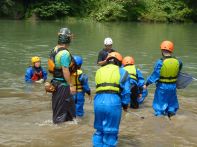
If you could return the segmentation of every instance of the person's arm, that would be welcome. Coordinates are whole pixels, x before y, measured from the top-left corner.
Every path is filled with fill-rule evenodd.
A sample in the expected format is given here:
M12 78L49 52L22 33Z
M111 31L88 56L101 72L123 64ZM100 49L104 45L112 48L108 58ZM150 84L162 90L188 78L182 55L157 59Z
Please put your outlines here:
M129 78L129 75L127 71L122 68L120 68L120 76L121 74L120 83L121 91L120 96L121 94L121 100L122 106L125 112L126 110L127 112L128 105L130 102L131 86Z
M83 91L88 94L88 97L91 104L92 100L91 90L88 83L88 76L86 74L82 73L79 77L79 81L82 83L83 87Z
M82 73L79 77L79 81L82 83L83 87L83 91L89 95L91 95L91 91L88 83L88 76L86 74Z
M147 78L146 87L151 84L154 83L155 83L159 80L160 76L160 71L163 64L162 60L161 59L157 61L154 67L154 70L151 75Z
M61 57L60 61L61 65L64 78L69 85L73 85L71 83L70 75L69 66L71 62L71 58L68 52L64 52Z
M70 77L70 73L69 68L62 66L62 69L64 78L69 85L73 85L71 83Z
M47 79L47 73L45 69L43 68L42 67L43 76L43 80L46 81Z
M31 80L32 76L32 68L27 68L25 75L25 81L28 83L32 83L34 81Z
M104 51L100 51L98 57L97 64L101 66L102 65L106 64L106 60L107 54L106 55Z
M137 74L138 82L137 84L139 88L139 93L142 94L144 83L145 85L145 81L143 76L140 70L138 69L136 70Z

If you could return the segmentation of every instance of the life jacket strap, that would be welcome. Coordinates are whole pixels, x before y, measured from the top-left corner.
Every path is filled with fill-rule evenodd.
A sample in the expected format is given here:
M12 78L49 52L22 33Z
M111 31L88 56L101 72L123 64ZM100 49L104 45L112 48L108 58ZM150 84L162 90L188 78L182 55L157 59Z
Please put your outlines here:
M100 87L104 87L109 86L120 88L120 85L115 83L100 83L102 84L98 84L97 83L96 88Z

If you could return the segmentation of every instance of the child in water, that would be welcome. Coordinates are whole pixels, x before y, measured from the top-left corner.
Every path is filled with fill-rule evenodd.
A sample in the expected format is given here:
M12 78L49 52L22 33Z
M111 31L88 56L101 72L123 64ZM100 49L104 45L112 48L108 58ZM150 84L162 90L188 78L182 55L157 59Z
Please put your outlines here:
M32 66L28 67L26 71L25 77L25 81L29 83L34 83L32 82L39 83L43 83L47 78L47 73L45 69L41 66L41 61L40 57L36 56L32 57L31 60Z
M81 117L84 115L84 111L85 93L87 93L89 97L90 101L92 99L91 94L91 90L88 84L88 76L84 73L83 72L81 68L81 67L83 63L83 61L81 57L79 56L73 56L75 63L77 66L77 71L71 74L71 81L72 85L76 88L76 94L74 96L76 108L76 116Z

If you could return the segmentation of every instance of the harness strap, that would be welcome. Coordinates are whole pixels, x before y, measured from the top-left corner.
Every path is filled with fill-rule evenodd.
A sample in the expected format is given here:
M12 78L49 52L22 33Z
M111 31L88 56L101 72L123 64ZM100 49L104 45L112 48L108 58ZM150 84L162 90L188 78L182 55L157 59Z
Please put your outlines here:
M100 83L102 84L98 84L97 83L96 88L101 87L111 86L120 88L120 85L115 83Z

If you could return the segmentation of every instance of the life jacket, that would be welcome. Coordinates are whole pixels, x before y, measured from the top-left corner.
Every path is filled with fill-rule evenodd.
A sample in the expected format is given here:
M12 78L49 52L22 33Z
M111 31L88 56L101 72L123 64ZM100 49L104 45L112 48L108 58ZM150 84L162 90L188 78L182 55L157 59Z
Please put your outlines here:
M111 64L107 64L109 65L106 65L97 70L95 78L96 86L96 93L109 92L115 93L119 93L120 91L120 76L119 67L117 65Z
M161 59L163 60L163 64L160 71L160 77L159 82L166 83L175 83L177 80L178 75L179 71L179 62L176 58L170 57L166 57L168 58Z
M137 78L137 74L135 65L128 65L123 68L129 73L131 78L137 81L138 79Z
M83 89L83 85L82 84L79 80L79 76L83 73L82 70L77 70L76 72L71 74L71 82L75 87L77 91L77 92L81 92Z
M42 69L39 71L37 71L35 67L32 67L33 73L33 75L31 79L33 81L37 81L43 78L43 74Z
M67 51L69 54L71 58L71 62L69 66L69 69L71 73L75 72L77 69L76 65L74 61L74 59L70 52L66 49L62 47L63 48L59 48L56 46L51 52L49 56L48 63L48 71L53 74L53 77L58 78L64 78L63 74L62 67L56 67L55 64L55 59L56 57L59 62L61 58L61 57L64 52L62 51Z

